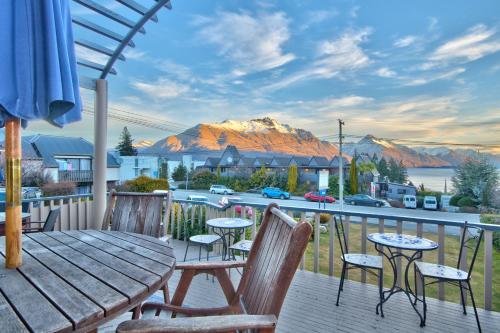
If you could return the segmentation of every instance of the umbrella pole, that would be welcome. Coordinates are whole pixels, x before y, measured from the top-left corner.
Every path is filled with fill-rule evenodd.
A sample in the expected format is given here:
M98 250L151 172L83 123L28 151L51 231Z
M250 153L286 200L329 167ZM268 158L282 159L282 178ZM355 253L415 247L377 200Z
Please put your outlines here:
M21 207L21 154L20 119L13 118L6 121L5 126L5 145L6 167L6 221L5 225L6 247L6 259L5 264L7 268L18 268L22 263L22 247L21 238L22 234Z

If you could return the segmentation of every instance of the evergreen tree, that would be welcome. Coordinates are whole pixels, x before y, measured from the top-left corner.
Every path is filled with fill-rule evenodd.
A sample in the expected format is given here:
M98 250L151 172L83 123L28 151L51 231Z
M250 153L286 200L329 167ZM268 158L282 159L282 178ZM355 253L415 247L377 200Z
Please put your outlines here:
M388 177L391 182L397 182L399 177L399 166L397 162L392 157L389 162L388 173Z
M373 153L371 160L373 164L374 162L375 167L378 164L379 160L379 159L376 153Z
M161 162L159 169L159 178L162 179L168 179L168 166L167 162Z
M382 157L379 161L377 167L378 172L380 173L381 178L388 177L389 175L389 171L387 163L387 161Z
M295 191L297 187L298 174L297 167L296 165L291 165L289 168L288 175L288 179L287 183L288 191L291 193L295 192Z
M120 140L116 148L119 152L121 156L136 156L137 154L137 149L133 147L133 140L131 135L127 127L124 127L122 132L120 136Z
M353 194L357 194L358 192L358 178L356 162L356 158L353 158L350 165L350 189L350 193Z
M400 160L398 168L398 182L404 184L402 183L406 183L408 179L407 169L402 160Z
M220 165L218 165L216 171L216 179L218 185L221 181L221 170Z
M181 181L186 179L187 169L183 164L179 164L174 170L172 173L172 178L176 181Z

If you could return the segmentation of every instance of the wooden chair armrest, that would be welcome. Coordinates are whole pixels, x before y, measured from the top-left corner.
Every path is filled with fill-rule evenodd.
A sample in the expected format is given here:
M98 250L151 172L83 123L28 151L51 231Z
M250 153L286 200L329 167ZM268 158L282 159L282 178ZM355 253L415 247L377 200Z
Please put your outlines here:
M190 316L207 316L222 315L234 313L230 306L211 308L191 308L174 305L170 304L150 302L147 302L142 305L141 310L142 314L146 311L152 310L156 310L156 314L158 314L158 311L170 311L175 313L184 314Z
M193 332L198 333L212 333L229 332L237 330L242 330L255 329L261 332L274 332L277 322L277 318L272 315L227 315L226 316L200 317L167 319L135 320L125 321L118 326L116 332L119 333L189 333Z
M44 229L40 227L38 228L24 228L22 229L22 233L29 233L42 232L43 230Z
M222 261L220 262L202 262L188 263L184 262L180 263L176 263L175 269L180 270L209 270L220 269L239 268L247 266L245 261Z

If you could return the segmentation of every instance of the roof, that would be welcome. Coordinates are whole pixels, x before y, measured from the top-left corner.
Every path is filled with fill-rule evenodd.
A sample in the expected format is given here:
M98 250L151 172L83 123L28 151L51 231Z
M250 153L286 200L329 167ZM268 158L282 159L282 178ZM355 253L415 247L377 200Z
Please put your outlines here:
M312 156L309 162L309 166L314 167L327 167L329 166L329 162L327 158L320 156Z
M220 165L227 166L232 166L237 165L238 162L242 156L240 154L237 148L233 145L228 145L224 151L220 159Z
M288 167L290 163L291 159L291 157L275 157L272 159L271 166L278 167Z
M205 162L205 166L213 167L214 166L218 166L219 162L220 162L220 158L212 157L208 157Z
M264 166L262 165L266 166L270 165L273 159L272 157L256 157L254 161L253 166L257 167Z
M334 156L330 162L330 167L337 168L339 167L340 160L340 156ZM343 156L342 158L344 167L350 165L350 163L347 158Z
M241 157L239 161L238 162L238 166L248 167L252 167L254 164L255 158L247 157Z
M292 164L295 162L296 165L299 166L307 166L309 163L310 159L309 157L301 156L293 156L291 160L290 159L290 164Z
M76 137L69 137L45 135L26 136L22 137L23 158L33 158L34 155L42 159L45 167L52 167L56 168L59 166L54 156L86 156L93 157L93 144L82 138ZM107 153L107 166L111 168L115 167L119 167L119 165L115 158L109 153Z

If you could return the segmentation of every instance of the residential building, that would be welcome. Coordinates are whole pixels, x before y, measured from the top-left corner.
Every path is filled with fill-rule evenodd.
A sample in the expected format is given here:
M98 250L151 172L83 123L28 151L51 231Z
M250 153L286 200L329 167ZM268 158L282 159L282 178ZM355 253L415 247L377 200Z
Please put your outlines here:
M73 182L76 184L78 193L88 193L92 191L93 175L93 144L82 138L45 135L24 136L21 140L23 151L23 166L38 167L55 182ZM115 158L110 154L107 155L107 178L108 186L114 185L119 179L119 165Z
M393 200L402 200L404 195L416 195L417 190L415 186L411 185L397 183L391 182L377 182L377 193L380 197Z

